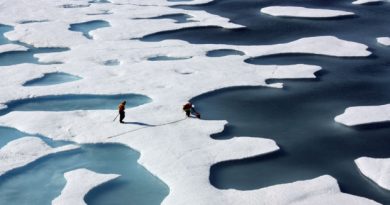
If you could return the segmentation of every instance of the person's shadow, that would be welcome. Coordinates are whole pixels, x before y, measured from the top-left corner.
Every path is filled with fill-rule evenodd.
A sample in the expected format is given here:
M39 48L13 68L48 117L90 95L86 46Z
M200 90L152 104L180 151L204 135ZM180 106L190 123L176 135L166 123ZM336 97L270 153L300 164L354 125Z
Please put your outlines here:
M130 124L144 126L153 127L156 125L151 125L146 123L138 122L125 122L122 124Z

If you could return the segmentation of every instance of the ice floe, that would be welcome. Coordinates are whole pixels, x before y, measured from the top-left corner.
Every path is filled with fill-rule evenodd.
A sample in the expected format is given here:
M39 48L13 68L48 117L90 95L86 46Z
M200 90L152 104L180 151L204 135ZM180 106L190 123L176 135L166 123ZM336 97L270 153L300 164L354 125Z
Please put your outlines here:
M243 85L265 85L264 81L268 78L278 77L273 74L275 67L282 68L284 66L262 66L250 65L243 61L249 57L253 57L289 53L293 54L298 53L325 55L340 57L363 57L371 55L366 45L340 39L330 36L319 36L299 39L288 43L261 46L239 46L207 44L203 45L192 45L186 42L173 40L156 43L146 42L104 42L74 47L69 51L56 53L34 54L42 63L62 61L66 63L53 66L24 64L0 68L0 74L4 76L12 75L13 77L0 82L1 95L0 100L3 105L7 101L36 96L53 95L73 93L88 93L92 94L97 92L110 94L123 92L123 86L129 92L137 93L141 91L148 96L162 96L162 93L172 93L173 101L182 102L203 92L225 87L218 83L232 86ZM59 85L52 89L35 87L30 89L25 89L22 85L28 80L41 77L43 73L60 72L70 73L83 79ZM230 56L218 58L210 58L206 56L206 52L218 49L235 49L245 53L245 56ZM147 61L147 58L158 55L164 55L180 57L194 56L193 58L184 60L159 62ZM299 70L307 70L308 65L294 65L289 68L289 78L307 78L308 75L294 74ZM102 62L106 59L123 59L116 69L106 69ZM196 75L192 75L190 79L184 76L179 77L175 71L179 68L196 71ZM187 89L186 96L177 96L177 93L182 93L181 88L190 88L194 86L200 90ZM161 79L174 79L174 81L160 80ZM177 83L181 83L181 87L176 88ZM229 78L221 78L221 76L232 76ZM152 74L159 77L150 78ZM202 89L205 85L210 89ZM194 91L198 91L193 95L189 95ZM237 80L236 75L242 76ZM140 79L150 79L145 81ZM226 64L230 66L221 66Z
M377 42L385 46L390 46L390 37L379 37L378 39L377 37Z
M40 139L36 137L23 137L10 142L0 149L0 157L1 161L0 168L0 175L2 175L9 171L26 165L40 158L52 154L72 150L79 148L78 146L74 145L68 145L60 147L54 148L48 146L45 142Z
M337 17L352 16L355 14L352 12L343 11L337 10L321 9L315 8L311 8L292 6L269 6L271 7L266 7L261 9L261 12L267 14L274 16L286 17L290 17L311 18L332 18Z
M361 172L367 177L383 188L389 190L390 190L390 158L378 158L363 157L356 159L355 162Z
M52 201L52 205L70 205L68 204L77 205L86 205L84 198L85 196L91 189L116 178L120 176L116 174L102 174L96 173L87 169L79 169L71 171L65 173L64 176L67 182L66 185L62 191L60 196L59 196Z
M0 54L8 52L19 51L26 51L29 49L26 47L21 45L13 44L3 44L5 45L0 45Z
M383 0L357 0L351 3L354 3L352 4L361 5L365 4L376 3L383 2Z
M353 126L367 124L380 123L389 122L390 120L390 104L384 104L386 105L374 106L362 106L350 107L346 109L344 113L335 117L335 121L336 121L345 125L349 126Z
M146 3L151 5L158 4L162 6L145 6L145 2L136 3L130 2L121 5L111 4L94 4L90 5L88 1L76 1L78 5L89 5L88 7L78 7L64 10L61 1L46 1L41 0L32 2L23 2L23 15L17 14L20 11L19 4L8 2L2 2L5 9L1 10L0 17L0 22L13 26L15 30L5 33L5 36L11 40L23 42L38 47L69 47L73 45L85 44L88 40L81 33L73 32L69 30L71 24L103 20L108 22L112 26L92 31L89 33L96 40L125 40L138 38L158 32L194 27L205 26L218 26L224 28L240 28L244 26L229 22L229 19L215 15L199 10L187 10L165 6L167 2L160 0ZM172 19L139 19L142 18L151 18L174 13L182 13L192 17L190 22L178 24ZM91 13L101 12L101 9L109 10L113 13L103 17L95 15L87 15ZM18 22L27 20L31 20L46 19L46 22L23 24ZM46 8L40 8L43 3ZM197 1L190 1L191 5Z

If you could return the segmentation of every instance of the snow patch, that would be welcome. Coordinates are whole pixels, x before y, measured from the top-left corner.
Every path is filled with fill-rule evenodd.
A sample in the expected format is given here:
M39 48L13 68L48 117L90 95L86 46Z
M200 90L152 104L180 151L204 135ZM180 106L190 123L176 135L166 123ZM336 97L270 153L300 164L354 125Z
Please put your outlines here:
M367 177L383 188L389 190L390 190L390 158L378 158L363 157L356 159L355 162L361 172Z
M67 182L66 185L59 196L52 201L52 205L86 205L84 198L87 193L95 187L121 176L116 174L102 174L96 173L87 169L79 169L64 173L64 176Z
M40 139L35 137L22 137L24 138L17 139L10 142L0 149L0 157L1 161L0 168L0 176L11 170L24 166L38 159L48 155L66 151L74 150L79 148L79 146L73 145L68 145L55 148L50 147L44 142Z
M271 7L266 7L261 9L261 12L267 14L274 16L286 17L290 17L311 18L332 18L337 17L352 16L355 14L352 12L342 11L338 10L320 9L302 7L290 6L269 6Z
M343 124L348 126L352 126L377 123L388 122L390 121L390 104L385 104L387 105L373 106L362 106L350 107L346 109L344 113L335 117L335 121Z

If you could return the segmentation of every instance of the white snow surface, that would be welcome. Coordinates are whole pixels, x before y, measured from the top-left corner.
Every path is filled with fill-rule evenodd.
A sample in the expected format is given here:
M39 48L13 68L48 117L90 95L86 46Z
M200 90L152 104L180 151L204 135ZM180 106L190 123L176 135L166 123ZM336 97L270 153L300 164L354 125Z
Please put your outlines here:
M337 10L321 9L315 8L311 8L292 6L269 6L271 7L266 7L261 9L261 12L267 14L274 16L287 17L291 17L312 18L326 18L337 17L348 16L352 16L355 14L352 12L343 11Z
M384 104L386 105L372 106L362 106L350 107L346 109L344 113L335 117L335 121L343 124L349 126L354 126L359 125L376 123L389 122L390 120L390 104Z
M367 177L383 188L389 190L390 190L390 158L378 158L363 157L356 159L355 162L361 172Z
M377 37L377 42L385 46L390 46L390 37L379 37L378 39Z
M52 205L86 205L84 198L87 193L92 189L100 185L121 176L116 174L102 174L91 171L87 169L75 169L77 170L70 171L65 173L64 176L67 182L66 185L59 196L52 201Z
M79 146L73 145L68 145L55 148L48 146L45 142L40 139L36 137L23 137L10 142L0 149L0 157L1 161L0 166L0 176L6 173L11 170L22 167L40 158L52 154L72 150L79 148Z
M181 108L184 103L195 96L223 88L237 86L267 86L271 89L281 88L283 84L265 84L266 79L316 78L314 73L322 68L315 65L252 65L244 62L247 58L277 54L302 53L324 55L336 57L365 57L371 55L366 45L329 36L318 36L298 39L288 43L272 45L241 46L217 44L201 44L195 45L179 40L168 40L156 42L144 42L136 39L143 36L163 31L204 26L216 26L226 29L233 29L243 27L224 18L202 11L184 10L167 6L181 4L196 4L210 2L209 0L196 0L188 2L171 2L160 0L114 0L108 4L94 4L84 0L40 0L30 1L18 0L12 1L0 0L0 22L14 26L14 30L6 33L6 37L39 47L69 47L69 51L58 53L43 53L34 55L42 62L64 62L53 65L21 64L1 67L0 76L13 76L0 80L0 103L4 108L8 101L52 95L75 94L105 94L138 93L152 97L152 102L127 110L125 121L146 123L154 126L141 126L134 124L121 124L112 122L117 111L93 110L86 111L80 110L64 112L24 112L14 111L0 117L0 124L16 128L27 133L39 133L56 140L68 140L80 143L119 143L124 144L140 152L139 163L169 186L170 192L162 204L331 204L378 204L370 200L340 192L336 180L329 176L324 176L314 179L249 191L229 190L218 190L209 183L210 166L221 161L239 159L271 153L280 149L274 141L265 138L237 137L227 140L213 140L209 135L223 131L226 121L205 121L191 118L185 119ZM21 86L27 81L51 72L64 72L81 77L81 80L50 86L39 86L27 87ZM79 32L68 31L70 24L85 22L93 20L106 20L111 26L91 31L94 40L87 39ZM186 14L193 17L191 22L180 24L168 19L138 19L178 13ZM211 58L205 55L209 50L232 49L244 52L245 56L231 56ZM174 57L193 57L185 60L169 61L147 61L148 57L165 56ZM106 60L117 60L121 64L114 66L104 66ZM108 11L108 15L87 15L104 11ZM71 197L62 197L56 202L63 203ZM20 25L21 21L42 21ZM70 174L69 181L77 176ZM67 192L76 189L73 185Z

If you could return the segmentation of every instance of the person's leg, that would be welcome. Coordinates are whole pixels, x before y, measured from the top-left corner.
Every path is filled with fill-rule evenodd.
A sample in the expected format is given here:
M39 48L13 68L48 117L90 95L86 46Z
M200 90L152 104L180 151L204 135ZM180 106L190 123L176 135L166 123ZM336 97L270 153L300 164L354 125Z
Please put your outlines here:
M187 117L190 117L190 110L186 110L185 112L186 112Z
M123 123L123 119L125 118L125 112L120 112L120 122Z

